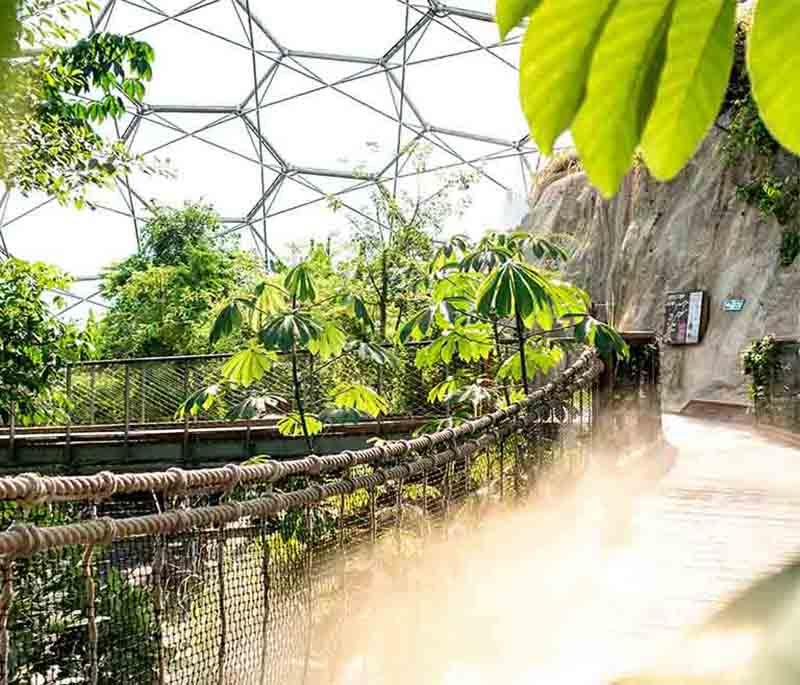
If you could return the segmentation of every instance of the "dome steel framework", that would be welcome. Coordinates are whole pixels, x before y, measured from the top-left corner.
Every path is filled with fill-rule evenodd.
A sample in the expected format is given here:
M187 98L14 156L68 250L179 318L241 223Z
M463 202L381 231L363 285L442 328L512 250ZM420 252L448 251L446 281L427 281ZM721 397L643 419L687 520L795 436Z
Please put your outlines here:
M475 6L458 7L435 0L341 0L331 3L314 0L300 8L296 0L264 3L253 0L199 0L186 5L186 0L108 0L92 18L88 30L129 33L149 42L156 48L155 76L142 105L129 101L126 114L106 132L125 141L131 151L150 157L178 156L177 173L188 173L177 193L218 192L211 200L222 216L224 233L237 233L270 264L276 231L293 233L292 217L307 222L309 208L324 208L334 196L343 208L370 221L381 221L365 212L360 199L379 181L396 192L417 177L410 151L420 142L430 151L426 173L464 168L480 176L481 184L505 193L514 190L524 193L539 159L517 104L517 61L520 32L501 42L485 0L462 0ZM115 187L92 202L97 211L85 221L97 222L100 213L107 225L128 225L131 239L120 240L116 251L130 252L138 245L140 222L153 202L177 202L167 179L137 176L117 179ZM71 210L58 207L51 198L18 198L6 191L0 202L0 253L17 254L15 239L25 242L26 224L46 242L43 224L58 224ZM68 309L87 303L101 305L96 272L76 276L77 287ZM343 159L340 153L359 138L371 152L368 161ZM27 246L20 255L31 259L34 248Z

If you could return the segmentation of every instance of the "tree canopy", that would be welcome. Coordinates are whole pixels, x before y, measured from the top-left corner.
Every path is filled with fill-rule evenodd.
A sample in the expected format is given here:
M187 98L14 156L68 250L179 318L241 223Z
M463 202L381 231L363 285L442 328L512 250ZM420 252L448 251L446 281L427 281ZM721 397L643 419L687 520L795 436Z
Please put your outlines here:
M110 268L104 273L103 294L109 301L109 309L100 323L101 352L105 356L153 356L208 352L208 335L216 311L221 303L242 289L250 288L264 275L255 257L250 253L240 250L233 238L220 235L221 227L215 210L203 205L191 204L179 209L156 206L141 228L141 251Z
M45 297L49 290L65 288L69 280L54 267L41 263L30 263L14 258L0 262L0 378L0 420L7 423L13 406L18 422L47 412L49 406L55 406L53 381L66 362L81 356L81 345L75 327L62 322L52 310Z
M70 27L73 16L97 9L93 2L50 0L14 0L2 4L4 15L0 15L0 178L7 187L15 187L23 193L43 192L53 196L61 203L73 202L79 207L85 204L88 189L106 185L114 177L128 173L135 168L150 172L155 169L129 153L123 140L108 140L97 130L97 125L108 119L116 119L124 113L126 105L138 105L145 93L145 85L152 75L153 50L148 44L132 37L99 32L79 41Z

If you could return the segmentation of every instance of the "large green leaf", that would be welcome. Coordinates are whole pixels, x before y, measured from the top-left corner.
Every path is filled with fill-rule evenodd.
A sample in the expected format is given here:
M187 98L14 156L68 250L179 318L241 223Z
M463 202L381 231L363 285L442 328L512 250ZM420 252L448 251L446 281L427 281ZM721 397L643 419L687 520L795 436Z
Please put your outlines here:
M403 343L409 340L420 340L424 338L432 328L435 314L435 307L428 306L414 314L400 329L398 333L399 340Z
M627 358L629 354L629 346L614 328L592 317L585 316L575 328L575 337L577 341L594 346L603 358L610 359L614 357Z
M288 271L284 279L284 285L290 296L301 302L310 302L316 300L316 290L313 278L308 265L306 262L302 262Z
M642 147L648 169L659 179L667 180L675 176L690 158L718 115L728 83L733 61L733 45L736 21L736 0L677 0L667 42L667 57L653 108L642 138Z
M238 302L232 302L224 307L217 316L209 335L209 341L212 345L222 338L228 336L240 327L242 322L242 314Z
M496 20L500 33L501 38L504 39L511 30L522 22L527 17L532 14L542 0L497 0L496 7Z
M485 316L501 318L510 318L518 313L524 319L547 312L551 315L558 305L556 294L549 280L530 266L516 262L509 261L493 271L485 279L478 291L476 307L479 313Z
M332 394L332 400L335 406L342 408L349 408L357 410L373 417L389 412L389 403L373 389L367 385L355 383L344 383L336 387Z
M254 345L237 353L222 366L221 373L224 378L232 383L246 387L261 379L266 371L273 366L274 356L258 346Z
M175 415L176 420L182 420L188 415L194 417L201 413L211 408L219 398L222 389L218 383L205 388L203 388L191 394L178 408Z
M563 350L559 347L551 345L545 342L528 340L525 344L526 362L526 370L528 379L532 379L539 373L546 374L558 364L563 357ZM519 382L522 376L521 354L517 352L506 359L498 370L497 375L498 380L510 379Z
M796 154L800 154L800 96L800 70L797 63L800 58L800 13L796 2L789 0L759 0L756 6L749 42L748 67L754 95L764 122L776 139L785 147Z
M427 398L429 403L441 402L445 402L454 397L463 385L463 379L453 376L448 376L446 379L436 384L429 392Z
M323 333L323 327L307 314L297 312L280 315L270 320L259 335L260 340L267 349L275 349L285 352L290 352L294 347L303 348L311 341L316 339Z
M324 327L318 337L308 340L308 349L312 354L317 355L324 360L328 359L340 353L344 347L346 342L346 336L344 332L332 323L328 323Z
M593 52L601 32L617 0L544 0L532 18L524 37L520 61L520 91L521 103L535 141L544 154L551 155L557 137L570 127L583 101Z
M277 425L277 429L281 435L289 437L301 437L304 435L303 426L303 422L299 413L291 413L279 421ZM323 424L316 415L305 414L305 425L309 436L317 435L322 432Z
M666 40L675 0L619 0L611 13L595 50L588 78L586 96L573 123L572 133L583 164L594 185L606 196L614 195L632 164L633 157L651 110L666 54Z
M255 291L255 306L259 313L269 315L275 314L285 307L286 291L277 285L268 281L264 281L257 285Z
M17 35L19 30L19 24L17 12L18 6L18 2L7 0L0 5L0 58L7 58L16 55L18 51Z

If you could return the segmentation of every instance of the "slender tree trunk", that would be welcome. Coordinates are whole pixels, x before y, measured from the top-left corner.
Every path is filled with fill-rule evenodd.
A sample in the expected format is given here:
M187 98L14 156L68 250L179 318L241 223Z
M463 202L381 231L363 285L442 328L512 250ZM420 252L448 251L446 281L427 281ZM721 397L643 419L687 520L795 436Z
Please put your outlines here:
M302 430L310 453L313 449L312 442L309 433L306 421L305 413L298 373L297 364L297 353L295 344L293 342L291 354L292 370L294 396L301 424Z
M388 277L387 250L385 247L382 252L381 275L381 292L379 300L380 343L386 341L388 310Z
M502 364L502 352L500 342L498 323L496 318L493 318L492 322L496 356L499 364ZM507 381L505 378L502 382L502 388L505 401L507 405L510 405L510 395Z
M524 391L526 395L529 394L529 385L526 365L525 346L524 329L521 315L520 315L515 305L515 317L517 340L519 348L521 369L521 375Z
M388 325L388 278L387 249L384 245L381 258L381 290L379 300L379 344L383 344L386 340L387 329ZM377 391L379 395L383 396L384 377L384 368L382 364L378 369L377 387ZM376 418L379 436L383 436L383 428L380 416L379 414Z

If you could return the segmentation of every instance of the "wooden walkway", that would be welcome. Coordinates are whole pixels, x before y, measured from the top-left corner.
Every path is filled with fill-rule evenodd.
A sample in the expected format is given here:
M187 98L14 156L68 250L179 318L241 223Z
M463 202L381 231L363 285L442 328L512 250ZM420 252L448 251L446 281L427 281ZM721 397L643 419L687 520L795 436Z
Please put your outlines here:
M601 677L574 678L575 682L602 682L681 649L677 643L687 630L697 625L753 581L800 555L800 449L772 441L754 433L746 427L671 416L664 419L666 438L676 449L674 466L663 478L633 500L628 529L620 546L607 557L591 603L598 607L594 624L605 622L607 631L600 641L607 649L591 650L600 657L589 671Z
M547 509L534 509L513 522L518 532L514 545L505 546L498 534L490 537L478 560L468 562L474 568L457 601L441 608L435 604L424 620L442 623L442 632L454 635L450 644L436 644L447 664L444 677L432 681L447 685L468 685L491 682L516 684L602 685L682 649L674 644L688 631L750 582L800 554L800 449L768 441L739 426L670 416L664 418L666 437L676 449L674 466L660 480L643 484L625 484L618 477L587 483L571 505L549 517ZM556 539L542 534L541 530L560 531Z

